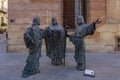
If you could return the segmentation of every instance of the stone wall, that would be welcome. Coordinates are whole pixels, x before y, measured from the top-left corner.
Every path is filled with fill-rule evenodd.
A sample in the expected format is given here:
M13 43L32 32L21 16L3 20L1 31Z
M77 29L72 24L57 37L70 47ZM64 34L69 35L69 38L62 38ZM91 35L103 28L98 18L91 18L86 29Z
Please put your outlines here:
M8 39L8 44L7 48L9 52L22 52L26 51L26 48L24 44L23 38L23 34L25 30L32 22L32 18L35 16L39 16L41 20L41 26L39 27L44 28L47 26L47 25L51 23L51 18L52 16L56 16L59 23L63 22L62 21L62 15L61 0L9 0L9 24L8 35L9 41Z
M91 19L90 17L91 21L90 19L91 22L98 18L100 18L102 20L102 24L98 25L95 33L93 36L90 36L86 38L86 43L88 53L89 52L115 52L115 36L120 35L120 20L119 22L120 18L120 14L119 13L120 9L120 5L117 4L120 4L120 0L91 0L91 11L90 15Z
M8 35L9 41L8 39L8 44L7 48L9 52L23 52L27 51L27 50L24 44L23 38L23 34L25 30L32 22L33 15L34 16L38 15L41 19L41 28L45 28L51 22L51 18L52 16L56 16L58 20L59 23L62 24L62 4L62 0L9 0L9 24ZM115 52L115 37L116 35L120 35L120 16L118 12L119 10L120 12L120 5L118 5L118 3L120 4L120 0L90 0L89 15L90 20L88 21L92 22L98 18L99 18L102 20L102 24L97 25L97 28L94 35L92 36L88 36L85 41L86 43L86 47L88 52ZM72 48L74 51L74 46L68 40L67 42L67 46L71 52ZM114 5L114 7L111 6Z

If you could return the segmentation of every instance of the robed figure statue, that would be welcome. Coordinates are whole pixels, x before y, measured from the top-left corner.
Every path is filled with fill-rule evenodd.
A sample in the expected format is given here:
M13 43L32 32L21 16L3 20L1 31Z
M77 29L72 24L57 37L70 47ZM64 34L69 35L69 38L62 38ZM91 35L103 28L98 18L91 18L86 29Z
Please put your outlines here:
M46 47L47 55L51 60L51 64L55 66L58 66L62 64L63 63L63 59L65 58L66 42L65 31L63 27L57 23L57 21L55 17L52 17L52 22L45 30L45 37Z
M42 42L43 32L38 26L40 25L40 21L39 17L34 17L33 20L33 24L29 27L27 28L24 34L24 41L26 46L29 50L29 55L26 61L26 66L24 68L22 75L22 77L26 78L27 77L33 74L41 72L39 70L39 59L41 56L41 50Z
M90 24L86 24L85 25L84 20L82 16L78 16L77 19L77 25L75 31L75 33L74 34L70 36L70 39L75 46L75 56L74 57L77 64L77 68L76 66L77 70L84 71L85 69L85 61L86 63L85 58L85 53L86 49L85 51L85 45L84 40L87 35L93 35L95 31L96 27L96 24L98 24L102 22L98 19L92 23Z

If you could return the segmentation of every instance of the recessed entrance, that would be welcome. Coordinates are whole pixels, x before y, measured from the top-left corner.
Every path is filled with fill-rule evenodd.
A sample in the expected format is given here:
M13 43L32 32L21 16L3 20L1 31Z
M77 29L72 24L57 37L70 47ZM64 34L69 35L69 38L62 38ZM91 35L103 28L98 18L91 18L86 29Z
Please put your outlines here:
M77 16L82 15L84 18L86 23L87 19L87 14L88 16L87 12L88 13L87 9L88 7L87 8L89 1L87 0L63 0L63 26L66 27L64 26L69 26L69 29L74 29L76 24L76 20Z

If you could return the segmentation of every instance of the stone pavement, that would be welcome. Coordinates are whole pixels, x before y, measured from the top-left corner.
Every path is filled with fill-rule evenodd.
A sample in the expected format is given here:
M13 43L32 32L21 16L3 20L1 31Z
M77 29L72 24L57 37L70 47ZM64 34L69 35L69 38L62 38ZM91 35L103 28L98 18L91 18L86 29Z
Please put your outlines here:
M95 77L91 77L85 76L83 75L83 71L77 71L76 68L76 64L73 57L74 55L75 54L67 53L66 56L66 65L65 67L61 66L55 67L56 66L51 66L49 58L44 55L46 54L43 53L41 58L40 59L40 74L36 74L29 77L25 79L21 77L22 71L26 63L25 62L28 55L29 54L21 53L1 53L0 56L0 80L120 80L120 54L107 54L96 53L98 54L88 53L86 55L86 59L87 69L90 69L95 70Z
M60 66L56 67L51 65L50 63L50 59L44 55L46 54L44 53L43 53L41 58L40 59L40 69L41 73L40 74L36 74L29 77L25 79L21 77L22 71L26 63L25 62L28 55L29 54L23 53L6 53L6 39L5 34L0 34L0 80L120 80L120 54L116 54L112 53L113 54L103 53L96 53L98 54L88 53L86 55L86 59L87 69L90 69L95 70L95 75L94 79L93 77L84 76L83 73L85 72L81 71L77 71L76 68L76 64L74 60L74 54L72 53L67 53L66 56L66 66Z

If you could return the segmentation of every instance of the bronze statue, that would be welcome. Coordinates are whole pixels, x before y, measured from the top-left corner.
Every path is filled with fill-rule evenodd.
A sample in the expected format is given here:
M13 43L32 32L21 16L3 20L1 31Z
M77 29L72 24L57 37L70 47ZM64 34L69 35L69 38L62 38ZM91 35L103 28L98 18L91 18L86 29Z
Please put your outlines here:
M24 41L26 46L29 50L29 55L26 61L26 65L23 71L22 76L24 78L25 78L33 74L39 73L40 72L39 69L39 59L41 56L41 50L42 42L43 32L38 26L40 25L40 21L39 17L34 17L33 20L33 24L29 27L27 28L24 34Z
M90 24L86 24L85 25L84 20L82 16L78 16L77 20L77 24L76 29L74 34L70 36L70 41L72 41L72 42L75 46L75 57L74 55L75 60L77 63L77 68L76 66L77 70L84 71L85 69L85 61L86 63L85 58L85 45L84 40L87 35L93 35L95 31L96 27L95 28L96 24L98 24L102 22L98 19L92 23Z
M65 57L66 43L65 31L63 27L57 23L57 21L55 17L52 18L52 22L45 30L45 37L46 47L47 55L51 60L51 64L55 66L58 66L62 64L62 61Z

